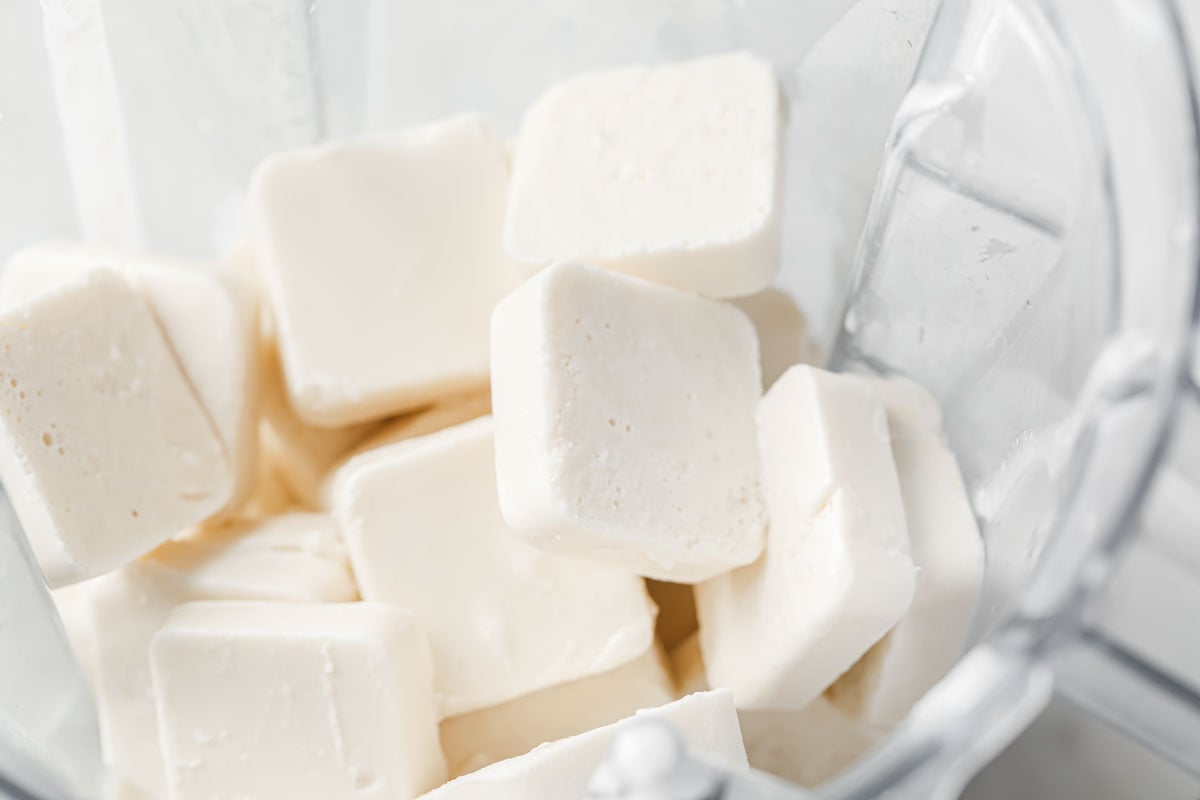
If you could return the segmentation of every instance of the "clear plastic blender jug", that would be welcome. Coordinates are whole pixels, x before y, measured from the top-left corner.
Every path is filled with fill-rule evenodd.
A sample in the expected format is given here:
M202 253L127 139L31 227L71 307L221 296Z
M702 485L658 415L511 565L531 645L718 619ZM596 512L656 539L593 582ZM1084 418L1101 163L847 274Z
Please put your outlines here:
M1196 307L1198 194L1196 100L1181 21L1172 0L943 0L864 0L860 2L575 0L475 0L240 3L233 0L20 0L0 8L0 49L9 60L0 85L0 253L45 236L76 236L189 253L217 253L237 238L241 187L256 161L275 150L475 109L492 114L515 133L522 108L556 78L604 65L677 59L743 47L778 65L789 109L783 285L805 308L838 368L910 375L936 392L988 546L986 579L970 650L897 731L851 771L814 793L822 798L951 797L1059 691L1200 774L1200 691L1186 670L1196 648L1165 651L1134 620L1200 605L1200 468L1189 442L1200 433L1200 395L1188 367ZM16 797L94 797L101 778L93 712L43 585L10 514L6 516L0 550L0 792ZM804 790L755 776L727 779L724 797L802 797Z

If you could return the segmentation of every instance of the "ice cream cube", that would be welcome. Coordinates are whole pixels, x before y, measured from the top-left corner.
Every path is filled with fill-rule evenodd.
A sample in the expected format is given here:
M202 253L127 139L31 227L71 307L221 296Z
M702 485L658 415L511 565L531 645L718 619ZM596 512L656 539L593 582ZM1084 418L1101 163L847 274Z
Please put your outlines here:
M754 413L760 390L758 351L753 327L741 312L727 304L627 276L579 265L558 265L538 274L498 305L492 321L492 398L496 423L497 477L502 511L507 522L534 545L570 557L601 561L659 580L694 583L754 560L761 551L765 521Z
M767 286L779 268L780 94L771 65L747 53L736 53L648 67L624 67L576 76L552 86L526 113L517 145L505 238L506 250L518 261L539 266L566 261L583 261L717 298L750 294Z

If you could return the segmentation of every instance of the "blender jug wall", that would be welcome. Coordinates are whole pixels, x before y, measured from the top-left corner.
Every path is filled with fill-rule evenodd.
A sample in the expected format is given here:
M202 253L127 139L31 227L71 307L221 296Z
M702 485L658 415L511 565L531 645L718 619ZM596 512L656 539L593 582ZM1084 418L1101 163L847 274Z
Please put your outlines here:
M836 366L907 374L934 388L944 406L946 426L968 481L987 546L988 566L975 628L981 644L915 715L919 725L982 650L1029 660L1031 686L1052 671L1056 688L1196 773L1200 771L1200 695L1195 664L1181 675L1144 647L1136 654L1114 637L1092 599L1128 551L1144 573L1152 562L1133 551L1136 508L1147 486L1163 473L1162 433L1174 401L1185 406L1175 425L1176 457L1186 448L1196 394L1183 370L1195 304L1196 236L1196 153L1194 97L1179 22L1169 4L1048 2L944 3L914 81L900 109L858 257L857 272L833 359ZM1200 586L1200 571L1176 565L1177 603Z
M345 3L112 0L43 0L44 17L14 16L26 39L46 35L46 49L25 48L35 87L0 77L2 93L20 93L30 114L4 123L40 147L12 182L0 185L0 209L17 206L31 185L56 213L43 231L14 215L0 219L0 255L47 233L214 255L236 238L241 188L257 160L274 150L474 109L494 114L514 133L527 100L558 77L599 66L674 59L746 47L778 66L789 107L782 285L798 298L818 333L832 331L832 360L840 368L911 375L937 393L987 541L987 572L971 651L891 738L855 770L821 790L820 797L947 797L1040 711L1054 686L1199 770L1196 693L1153 653L1114 638L1091 608L1131 531L1138 502L1155 475L1182 372L1195 305L1197 200L1195 114L1184 45L1169 0L944 0L935 21L933 0L702 2L524 2L516 15L486 0ZM801 796L800 790L752 778L727 787L736 797ZM1166 501L1186 503L1200 478L1177 452L1179 487ZM0 739L6 735L6 710L21 690L0 684ZM31 786L30 772L3 763L16 784ZM4 631L3 651L27 646ZM1183 569L1178 584L1191 587L1197 570ZM91 89L68 91L82 71Z

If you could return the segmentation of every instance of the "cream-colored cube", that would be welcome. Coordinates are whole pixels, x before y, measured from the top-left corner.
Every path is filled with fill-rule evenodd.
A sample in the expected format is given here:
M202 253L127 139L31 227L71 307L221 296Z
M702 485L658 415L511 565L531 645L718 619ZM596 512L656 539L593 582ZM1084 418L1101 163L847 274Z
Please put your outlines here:
M807 319L789 295L779 289L769 288L760 292L730 301L746 314L755 327L759 343L763 386L764 390L768 390L789 367L802 363L820 367L824 360L820 349L809 336Z
M484 386L488 376L488 318L495 303L514 286L519 274L503 253L502 236L510 166L504 140L489 121L475 114L385 135L274 156L258 170L250 190L252 243L266 283L292 406L309 423L332 426L378 419Z
M503 523L496 499L492 418L483 418L420 439L404 441L370 453L341 483L333 506L362 594L365 600L389 602L413 611L431 639L439 707L445 717L495 705L543 688L616 668L651 649L655 611L639 578L621 570L549 554L528 545Z
M226 507L235 493L235 474L218 433L178 363L146 301L118 273L97 269L0 314L0 476L49 583L53 588L107 572L149 550L181 530L209 518Z
M173 352L221 438L234 470L236 489L228 504L234 510L252 492L257 466L257 431L259 372L257 340L257 306L252 287L232 270L221 265L187 261L169 256L136 253L89 245L54 244L30 248L13 255L0 278L0 305L7 307L26 302L37 294L98 269L110 269L121 273L146 298Z
M841 376L803 365L791 368L764 397L758 410L765 491L771 522L764 556L756 563L699 585L696 592L703 655L711 685L732 688L739 709L804 709L904 616L912 600L916 576L909 545L899 482L892 458L886 413L877 393L853 376Z
M151 665L172 800L207 800L218 797L253 797L259 800L293 800L304 796L324 800L406 800L438 785L445 777L445 763L439 747L432 689L432 665L424 635L411 615L390 605L371 603L328 604L227 602L193 602L177 608L151 644Z
M752 325L740 311L725 303L604 270L576 265L560 265L544 270L503 301L492 317L492 399L496 423L497 477L503 517L532 544L566 556L603 562L660 580L693 583L754 561L762 550L766 517L760 487L760 464L754 417L760 389L757 343Z
M625 720L541 746L523 755L494 764L456 779L423 796L422 800L530 800L534 798L586 798L590 776L606 757L615 735L632 719L660 718L671 723L679 730L691 750L717 760L732 769L746 768L746 758L735 709L729 691L719 690L694 694L656 708L642 710Z
M888 416L892 453L897 469L914 564L918 571L915 591L909 612L841 678L825 694L844 713L879 729L899 723L915 702L947 672L961 655L982 579L984 557L982 540L954 454L947 448L940 426L940 415L936 402L923 388L906 380L872 380L869 385L880 391Z
M446 719L441 723L440 734L451 777L457 777L498 761L524 754L542 743L558 740L618 721L642 709L660 706L676 698L671 678L666 669L661 648L656 647L627 664L594 676L544 689L497 706Z
M771 65L743 52L684 62L646 67L624 67L568 78L549 89L526 113L518 139L505 235L506 250L517 260L539 266L565 261L583 261L714 297L742 296L768 286L779 267L780 95Z
M149 643L176 605L195 600L256 600L286 602L350 602L358 595L340 539L331 519L327 515L297 513L261 520L240 522L197 532L179 540L168 542L143 558L89 583L90 627L97 664L96 692L105 760L114 774L155 797L167 796L149 668Z

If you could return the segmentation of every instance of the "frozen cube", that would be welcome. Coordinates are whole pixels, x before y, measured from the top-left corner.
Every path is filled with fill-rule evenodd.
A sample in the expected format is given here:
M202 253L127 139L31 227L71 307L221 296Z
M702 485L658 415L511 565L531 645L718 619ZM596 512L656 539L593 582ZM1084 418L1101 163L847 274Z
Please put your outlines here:
M615 736L630 720L654 718L666 720L678 729L692 750L723 762L730 768L745 768L746 760L735 709L729 691L720 690L695 694L656 708L643 710L625 720L541 746L523 755L497 763L458 778L423 796L422 800L529 800L533 798L574 798L586 796L591 775L604 759Z
M826 691L826 697L847 715L881 729L895 724L953 665L962 653L982 578L984 557L982 540L957 463L942 434L937 403L922 387L908 381L867 379L880 393L887 412L893 454L902 497L913 562L918 570L915 591L909 612L843 676Z
M176 605L195 600L253 600L287 602L348 602L357 599L357 592L334 522L326 515L296 513L259 521L244 521L198 532L165 544L143 558L90 583L90 629L97 661L97 697L105 759L114 775L155 797L165 797L167 792L149 664L149 643Z
M250 192L252 238L266 284L291 402L301 418L314 425L339 426L381 418L487 385L488 372L488 319L493 307L518 281L517 269L503 254L502 235L510 167L505 142L487 119L466 115L388 135L278 155L259 168Z
M40 246L20 251L9 262L0 281L0 303L6 306L24 303L37 294L97 269L110 269L120 272L147 300L166 337L168 343L222 439L235 470L237 489L229 504L231 510L241 504L253 489L257 460L257 426L259 383L259 366L257 340L257 305L251 286L233 272L219 265L187 261L167 256L132 253L103 247L61 244Z
M672 701L676 696L661 648L655 647L636 659L615 669L579 680L550 687L496 706L443 720L440 727L441 740L452 778L463 775L495 762L524 754L545 742L555 741L619 721L641 709L659 706Z
M916 575L910 551L899 482L892 458L886 413L877 393L855 376L843 376L802 365L791 368L763 398L759 410L764 489L771 520L764 556L757 562L699 585L696 590L702 652L711 684L732 689L739 709L804 709L903 617L912 601Z
M384 603L343 604L207 602L180 605L155 637L150 651L155 695L162 728L162 743L173 800L205 800L216 797L254 797L260 800L292 800L297 797L348 800L412 798L444 781L445 763L438 743L429 648L418 623L410 614Z
M496 423L497 477L504 519L533 544L566 556L607 563L659 580L694 583L753 561L762 550L765 522L754 414L761 389L757 345L752 324L733 306L634 278L580 265L561 265L544 270L499 304L492 321L492 398Z
M506 250L518 261L541 266L563 261L582 261L715 297L741 296L768 286L779 267L780 94L771 65L745 52L664 65L610 69L564 80L550 89L526 113L517 145L505 239Z
M761 710L739 710L738 717L750 766L806 787L815 787L835 777L852 765L878 742L880 732L844 714L824 697L819 697L802 710L771 709ZM707 691L708 687L697 635L671 653L677 686L681 692Z
M57 587L107 572L149 550L181 530L226 509L235 490L235 474L220 437L182 370L146 300L117 273L97 269L0 314L0 345L5 353L0 369L0 475L50 585Z
M790 367L801 363L819 366L824 361L820 349L808 336L806 318L789 295L779 289L769 288L755 294L733 300L734 304L745 313L755 327L759 342L763 387L766 391Z
M439 707L446 717L492 706L546 687L617 668L649 650L653 641L654 609L639 578L625 571L549 554L528 545L505 525L497 505L492 420L484 418L416 440L403 441L373 452L341 481L334 508L364 600L388 602L413 611L431 639Z

